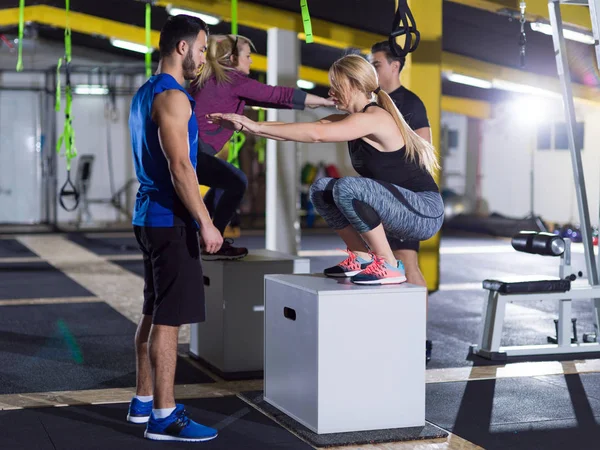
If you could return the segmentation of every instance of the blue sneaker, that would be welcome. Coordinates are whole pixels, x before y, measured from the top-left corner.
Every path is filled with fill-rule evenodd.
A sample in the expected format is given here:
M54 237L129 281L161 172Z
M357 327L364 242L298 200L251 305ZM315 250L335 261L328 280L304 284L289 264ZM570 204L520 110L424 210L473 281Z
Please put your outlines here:
M212 440L218 436L217 430L204 426L193 421L189 418L182 404L177 404L175 410L167 417L163 419L156 419L152 413L148 422L144 437L151 440L172 441L197 442Z
M144 424L148 422L150 415L152 411L153 401L145 402L141 401L135 397L133 397L130 403L127 417L127 421L131 423L140 424Z
M393 266L383 259L375 255L374 256L374 260L366 269L355 275L350 279L354 284L371 285L394 284L402 283L406 281L405 270L402 262L398 260L397 267Z

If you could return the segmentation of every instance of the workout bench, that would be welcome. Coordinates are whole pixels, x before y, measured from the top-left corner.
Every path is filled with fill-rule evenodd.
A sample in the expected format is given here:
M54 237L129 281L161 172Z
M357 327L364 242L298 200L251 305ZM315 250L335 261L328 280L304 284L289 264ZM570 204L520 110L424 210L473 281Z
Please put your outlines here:
M483 280L483 287L487 292L482 315L483 321L479 344L470 346L471 353L493 360L503 360L511 356L543 355L600 352L600 346L596 341L597 332L583 334L583 342L579 342L576 330L576 319L571 318L571 301L576 300L600 298L600 286L590 286L572 287L571 283L578 277L572 272L571 261L571 240L549 233L524 231L513 237L511 243L515 250L538 255L560 257L559 278L527 281L517 281ZM556 337L547 337L548 344L538 345L500 346L501 338L507 302L527 301L525 300L558 300L558 320L555 320Z

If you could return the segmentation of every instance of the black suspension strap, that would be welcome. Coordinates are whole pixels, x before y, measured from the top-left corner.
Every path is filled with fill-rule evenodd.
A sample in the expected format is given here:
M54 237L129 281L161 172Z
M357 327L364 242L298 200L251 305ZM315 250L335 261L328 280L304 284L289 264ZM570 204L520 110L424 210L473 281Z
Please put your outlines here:
M64 130L57 142L56 150L59 154L64 143L67 172L67 179L60 191L59 198L60 205L67 211L73 211L79 206L80 195L77 189L71 180L70 176L71 172L71 160L77 156L77 152L75 146L75 135L72 123L72 107L73 93L71 81L71 64L72 48L71 31L69 19L70 7L70 0L65 0L66 17L65 38L65 70L66 76L65 95L66 99L65 110L65 119ZM60 100L61 96L60 79L60 69L62 62L62 58L60 58L57 69L56 111L60 113ZM71 197L73 201L72 205L67 205L64 200Z
M410 53L416 50L420 41L420 33L411 11L408 5L408 0L396 0L396 11L392 26L392 30L389 36L389 42L392 53L397 57L405 57ZM397 38L405 36L405 43L402 45L397 42Z

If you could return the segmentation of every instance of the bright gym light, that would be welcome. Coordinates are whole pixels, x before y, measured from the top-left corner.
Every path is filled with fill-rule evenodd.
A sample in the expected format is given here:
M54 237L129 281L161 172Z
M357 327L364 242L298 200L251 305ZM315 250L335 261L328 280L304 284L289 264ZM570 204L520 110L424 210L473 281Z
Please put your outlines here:
M548 97L559 98L560 94L549 90L528 85L517 83L496 79L492 81L492 88L508 91L524 94L528 94L541 96Z
M541 99L537 97L526 96L515 100L511 103L512 117L519 122L525 124L537 124L542 122L547 116L547 114L551 107L547 100Z
M117 39L111 39L110 41L113 46L123 49L131 51L145 54L150 53L154 50L151 48L149 48L144 45L131 42Z
M199 18L209 25L216 25L221 22L221 18L219 17L195 11L188 10L176 7L169 5L166 9L167 13L173 16L180 15L187 15Z
M315 88L315 83L305 80L299 79L297 82L297 87L304 89L310 90Z
M580 32L569 29L563 29L563 34L564 38L574 41L586 44L593 45L595 41L593 35ZM552 26L549 24L541 22L531 22L530 26L532 30L548 35L552 36Z
M489 89L492 87L492 83L489 81L473 77L463 75L454 73L447 73L446 78L452 82L471 86L485 89Z
M485 89L497 89L522 94L535 95L544 97L559 98L561 94L549 90L525 84L511 82L499 79L493 79L490 81L474 77L450 72L445 72L445 77L452 82L480 88Z
M74 93L80 95L106 95L110 92L107 86L99 85L76 85L74 89Z

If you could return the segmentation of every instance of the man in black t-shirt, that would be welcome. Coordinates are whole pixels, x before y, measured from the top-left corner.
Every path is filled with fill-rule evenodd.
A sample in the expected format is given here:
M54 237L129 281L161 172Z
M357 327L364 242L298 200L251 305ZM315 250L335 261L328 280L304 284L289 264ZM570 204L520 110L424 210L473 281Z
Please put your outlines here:
M380 86L392 99L408 124L419 136L431 143L431 131L425 106L418 96L401 85L400 74L405 63L405 58L398 57L393 54L387 41L374 44L371 50L371 62L377 72ZM395 257L403 262L408 283L426 286L426 282L418 264L419 241L407 241L389 237L389 242ZM426 345L428 362L431 357L431 342L427 341Z

